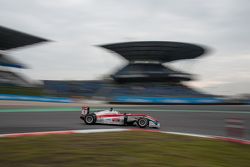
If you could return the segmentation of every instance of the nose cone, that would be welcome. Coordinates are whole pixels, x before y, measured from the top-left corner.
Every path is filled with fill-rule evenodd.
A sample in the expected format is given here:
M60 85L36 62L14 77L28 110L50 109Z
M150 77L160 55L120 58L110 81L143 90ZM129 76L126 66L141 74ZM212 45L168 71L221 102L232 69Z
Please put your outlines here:
M156 126L158 127L156 128L160 128L160 123L158 121Z
M157 121L149 121L149 127L156 128L160 128L160 123Z

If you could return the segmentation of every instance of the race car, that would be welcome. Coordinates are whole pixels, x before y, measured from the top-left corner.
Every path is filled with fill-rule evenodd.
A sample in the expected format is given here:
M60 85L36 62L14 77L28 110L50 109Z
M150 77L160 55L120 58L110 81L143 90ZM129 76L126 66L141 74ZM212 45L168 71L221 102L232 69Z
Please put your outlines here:
M116 111L112 108L108 109L110 110L106 110L90 113L90 108L86 106L85 106L81 108L83 109L82 110L80 118L88 125L99 124L106 124L117 125L134 126L138 125L141 128L151 127L154 128L160 128L160 124L159 121L150 116L146 114L133 114L121 113L117 111Z

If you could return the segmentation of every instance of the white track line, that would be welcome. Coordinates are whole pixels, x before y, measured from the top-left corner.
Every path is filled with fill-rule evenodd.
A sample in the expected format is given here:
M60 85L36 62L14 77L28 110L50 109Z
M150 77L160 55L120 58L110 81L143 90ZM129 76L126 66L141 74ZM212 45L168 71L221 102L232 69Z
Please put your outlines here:
M12 138L30 136L43 136L55 134L83 134L94 133L113 132L134 131L150 132L168 134L179 135L186 136L204 138L218 140L226 141L235 143L244 144L250 145L250 140L247 140L234 138L219 136L205 135L190 133L175 132L167 131L151 130L135 129L131 129L121 128L119 129L96 129L78 130L74 130L56 131L50 131L38 132L20 133L1 134L0 133L0 138Z
M189 133L176 132L164 131L160 131L160 133L171 134L178 135L189 136L193 137L208 138L214 138L212 136L206 135L197 134Z

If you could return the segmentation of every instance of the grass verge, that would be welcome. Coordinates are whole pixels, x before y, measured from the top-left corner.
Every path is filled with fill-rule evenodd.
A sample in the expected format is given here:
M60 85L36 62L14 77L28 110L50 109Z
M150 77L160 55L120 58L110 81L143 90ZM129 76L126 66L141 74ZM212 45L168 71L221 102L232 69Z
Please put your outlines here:
M59 166L63 167L74 166L74 167L81 166L131 166L146 166L150 167L163 166L180 167L178 166L207 167L231 167L249 166L250 162L250 146L211 140L191 137L154 133L141 132L116 132L112 133L79 134L69 135L52 135L40 137L0 138L0 166L38 167L53 166Z

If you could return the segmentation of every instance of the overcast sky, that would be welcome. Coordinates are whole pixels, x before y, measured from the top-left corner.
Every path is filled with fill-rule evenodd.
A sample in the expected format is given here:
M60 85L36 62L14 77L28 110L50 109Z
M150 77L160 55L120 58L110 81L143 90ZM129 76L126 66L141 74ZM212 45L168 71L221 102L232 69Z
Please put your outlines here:
M26 64L30 68L21 71L28 77L34 79L70 79L75 80L98 79L113 72L122 65L126 63L122 58L103 49L96 46L101 44L131 41L170 41L189 42L205 46L210 49L207 54L196 60L182 61L171 63L171 67L197 75L197 80L188 84L204 91L215 94L231 94L250 93L250 45L250 0L211 0L207 1L197 0L105 0L0 0L0 25L52 40L53 41L27 48L21 48L8 52L9 55Z

